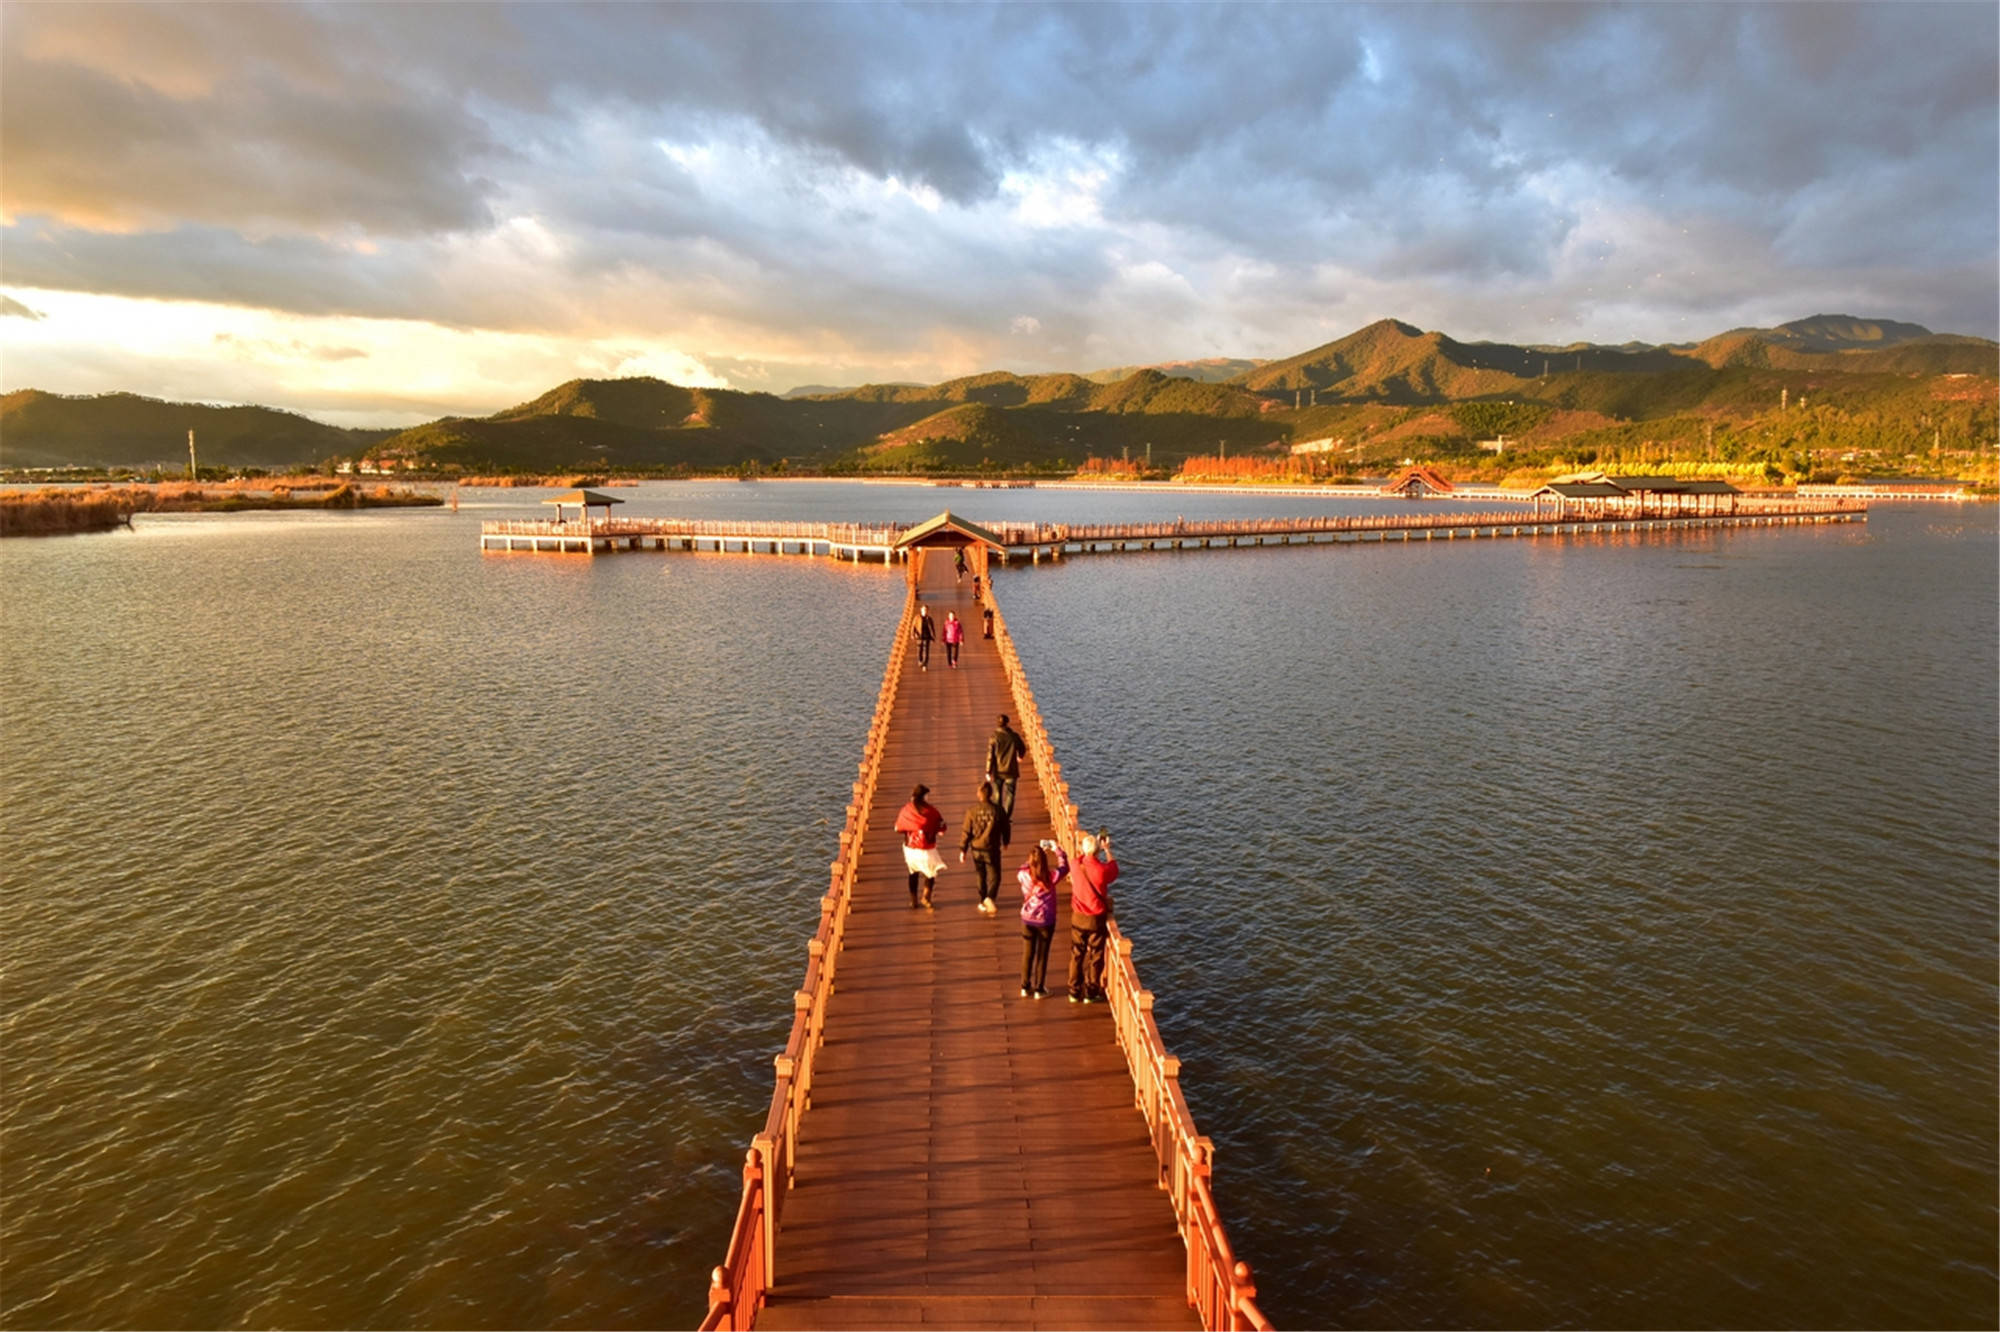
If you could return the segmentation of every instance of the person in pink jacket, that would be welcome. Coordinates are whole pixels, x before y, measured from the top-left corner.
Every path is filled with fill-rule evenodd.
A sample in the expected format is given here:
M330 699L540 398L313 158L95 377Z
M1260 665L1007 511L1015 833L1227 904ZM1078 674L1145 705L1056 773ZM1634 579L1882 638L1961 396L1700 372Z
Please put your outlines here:
M942 632L948 666L954 669L958 666L960 649L965 637L965 624L956 617L955 612L948 611Z
M1048 956L1056 922L1057 904L1055 889L1068 871L1068 857L1054 841L1044 840L1033 849L1017 876L1022 890L1023 953L1021 997L1046 998L1045 984Z

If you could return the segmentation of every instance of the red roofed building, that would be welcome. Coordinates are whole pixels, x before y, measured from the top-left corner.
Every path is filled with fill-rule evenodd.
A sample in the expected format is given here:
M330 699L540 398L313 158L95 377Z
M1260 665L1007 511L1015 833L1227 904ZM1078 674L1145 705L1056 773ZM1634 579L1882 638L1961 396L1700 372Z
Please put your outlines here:
M1381 488L1382 494L1418 499L1451 494L1455 488L1428 466L1414 465L1407 468Z

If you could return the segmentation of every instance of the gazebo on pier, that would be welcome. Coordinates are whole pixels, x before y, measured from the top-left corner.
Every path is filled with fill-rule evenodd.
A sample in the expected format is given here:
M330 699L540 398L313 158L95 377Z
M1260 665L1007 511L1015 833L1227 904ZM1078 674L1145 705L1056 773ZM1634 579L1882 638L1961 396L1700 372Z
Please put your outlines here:
M563 507L574 504L578 507L580 519L589 522L589 508L602 506L604 510L603 519L608 520L610 516L610 506L625 501L592 490L576 489L541 502L556 506L555 523L563 523Z
M923 561L931 550L950 550L955 558L960 551L967 555L969 571L983 583L989 582L989 557L996 553L1005 561L1006 543L993 532L956 516L948 510L902 533L895 543L908 561L908 576L913 584L921 582Z

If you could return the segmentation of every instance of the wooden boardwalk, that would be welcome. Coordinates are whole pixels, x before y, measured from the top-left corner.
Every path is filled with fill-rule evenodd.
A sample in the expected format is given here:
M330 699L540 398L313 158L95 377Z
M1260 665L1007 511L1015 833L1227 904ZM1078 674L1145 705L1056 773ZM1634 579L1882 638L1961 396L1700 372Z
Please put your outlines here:
M725 1266L716 1270L707 1328L1167 1328L1264 1326L1246 1270L1233 1262L1208 1192L1208 1141L1197 1138L1130 961L1130 943L1117 937L1111 1003L1067 1003L1068 891L1063 885L1045 999L1021 998L1017 868L1039 838L1074 842L1075 816L1047 743L1030 699L1024 710L1008 667L1004 618L998 640L981 639L979 607L945 560L930 560L919 594L938 623L951 610L969 625L960 668L949 669L941 642L923 671L902 624L823 916L771 1114L746 1163L744 1202ZM997 916L978 912L975 871L956 856L965 811L975 803L988 739L1003 712L1038 746L1034 762L1024 757ZM894 815L920 781L949 824L939 846L948 859L930 910L912 908Z
M1412 509L1396 513L1101 524L995 522L988 528L1003 548L1000 559L1033 563L1082 554L1229 549L1270 545L1333 545L1437 540L1566 537L1620 532L1806 525L1866 521L1866 503L1859 499L1730 497L1725 506L1706 498L1666 511L1587 501L1504 511L1439 513ZM481 523L481 550L495 552L595 554L643 550L813 556L890 565L902 556L898 545L912 525L890 523L870 525L744 520L696 520L665 518L585 519L562 522L513 520Z
M939 643L926 672L907 654L879 774L876 812L861 859L809 1115L801 1123L793 1188L778 1233L777 1278L758 1328L1020 1327L1198 1328L1184 1292L1184 1247L1106 1006L1069 1004L1063 996L1069 907L1063 890L1047 1000L1021 999L1019 893L1011 875L1037 840L1053 835L1046 798L1029 770L1019 785L999 914L979 914L975 873L956 856L965 811L975 803L987 741L1001 713L1016 713L995 644L978 636L979 607L941 559L919 592L938 623L952 610L971 627L959 670L948 669ZM912 910L893 815L919 781L945 816L948 869L939 876L932 910Z

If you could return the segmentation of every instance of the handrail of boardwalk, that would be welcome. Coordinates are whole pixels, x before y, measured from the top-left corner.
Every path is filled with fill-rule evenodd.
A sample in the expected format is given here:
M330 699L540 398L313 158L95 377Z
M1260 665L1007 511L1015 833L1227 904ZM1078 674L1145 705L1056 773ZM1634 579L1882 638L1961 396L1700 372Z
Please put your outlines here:
M902 664L908 647L917 602L913 586L906 596L851 797L817 931L809 941L805 981L794 997L794 1020L783 1052L777 1056L774 1092L763 1130L754 1137L743 1168L743 1191L723 1265L713 1269L703 1330L750 1328L775 1278L775 1238L793 1176L799 1120L810 1104L813 1071L824 1036L826 1006L832 992L858 866Z
M1705 496L1691 504L1661 500L1649 507L1590 500L1531 508L1470 513L1399 513L1105 524L993 523L989 528L1009 548L1092 541L1207 540L1261 536L1522 527L1555 527L1574 522L1650 524L1687 519L1776 516L1806 517L1866 513L1866 502L1851 498L1733 496L1710 504ZM481 523L482 536L630 536L730 540L825 542L838 546L890 547L909 528L905 525L753 520L696 520L665 518L593 518L585 520L489 520Z
M1132 944L1112 920L1106 962L1106 992L1116 1034L1133 1079L1136 1102L1145 1119L1187 1252L1186 1293L1206 1329L1268 1329L1272 1327L1257 1305L1250 1267L1235 1259L1214 1201L1211 1182L1214 1143L1198 1134L1179 1083L1179 1060L1167 1053L1152 1012L1154 996L1140 984L1132 957ZM1081 824L1046 729L1004 619L990 589L987 594L995 619L995 640L1013 696L1020 731L1036 767L1056 837L1072 856L1078 856Z
M891 545L906 528L899 524L870 524L775 521L694 520L666 518L593 518L586 520L485 520L481 524L482 535L588 535L684 537L700 539L729 539L829 541L837 545Z
M1011 545L1130 540L1207 539L1269 535L1522 526L1548 526L1577 521L1624 521L1636 524L1686 519L1755 516L1811 516L1866 512L1867 504L1851 499L1801 499L1734 496L1727 507L1696 504L1662 503L1644 509L1599 501L1570 501L1564 506L1545 505L1538 508L1434 514L1397 513L1104 524L998 524L992 529Z

